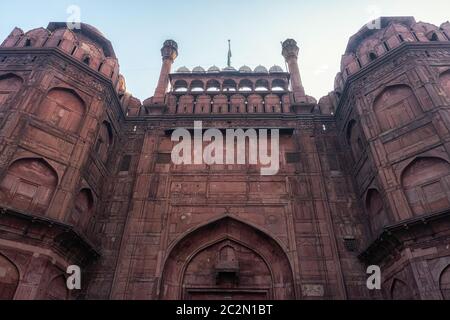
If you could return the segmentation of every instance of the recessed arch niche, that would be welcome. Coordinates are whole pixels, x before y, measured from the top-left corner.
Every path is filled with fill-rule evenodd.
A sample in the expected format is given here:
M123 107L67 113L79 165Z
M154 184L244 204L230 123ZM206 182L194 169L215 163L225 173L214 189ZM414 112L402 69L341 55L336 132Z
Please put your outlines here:
M446 161L442 159L433 157L420 157L411 162L402 172L401 181L407 199L411 209L415 215L441 211L450 208L450 201L448 193L450 186L450 164Z
M377 118L380 127L382 131L398 128L409 123L419 116L422 112L419 102L415 96L413 91L408 85L394 85L386 88L381 92L375 100L373 105L373 109Z
M18 160L11 164L0 184L0 201L16 209L26 212L30 212L40 214L44 214L48 207L55 191L58 181L58 177L56 172L47 162L42 159L34 158L26 158Z
M161 299L214 299L295 299L294 285L292 271L289 260L281 246L272 237L252 226L231 217L225 217L218 220L211 222L188 233L173 246L165 262L160 290Z

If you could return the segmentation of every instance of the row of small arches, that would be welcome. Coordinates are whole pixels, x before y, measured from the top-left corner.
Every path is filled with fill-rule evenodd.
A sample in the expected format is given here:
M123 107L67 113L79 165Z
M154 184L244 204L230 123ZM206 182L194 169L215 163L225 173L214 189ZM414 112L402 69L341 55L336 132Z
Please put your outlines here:
M270 82L268 79L259 79L255 81L252 81L248 79L243 79L238 83L232 79L227 79L223 81L220 81L213 79L206 81L198 80L193 80L188 83L186 80L175 80L172 86L174 92L219 92L224 91L231 92L242 91L240 92L261 91L285 91L288 89L288 85L286 81L282 79L275 79Z
M192 71L184 66L177 69L176 73L218 73L222 71L226 72L230 72L249 73L283 73L285 72L280 66L276 65L272 66L268 71L266 67L259 65L253 70L249 66L244 65L237 70L231 66L221 69L219 67L215 66L210 67L207 71L201 66L194 67Z

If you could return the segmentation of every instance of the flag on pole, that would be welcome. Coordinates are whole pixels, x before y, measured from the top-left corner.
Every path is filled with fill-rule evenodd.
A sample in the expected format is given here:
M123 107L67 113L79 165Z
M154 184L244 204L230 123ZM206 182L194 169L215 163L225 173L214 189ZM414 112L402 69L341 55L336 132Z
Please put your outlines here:
M232 56L231 47L231 40L228 40L229 47L228 56L227 66L230 67L231 67L231 60Z

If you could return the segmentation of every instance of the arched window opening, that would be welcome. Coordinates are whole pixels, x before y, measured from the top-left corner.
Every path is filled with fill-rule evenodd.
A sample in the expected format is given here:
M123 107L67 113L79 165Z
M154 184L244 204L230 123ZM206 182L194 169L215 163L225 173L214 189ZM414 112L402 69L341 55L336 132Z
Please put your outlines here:
M407 199L411 209L415 215L419 215L427 213L438 212L450 208L450 202L447 192L450 188L450 164L444 160L437 158L428 157L424 158L418 158L406 167L402 174L401 181Z
M219 82L215 80L209 80L206 85L206 90L210 92L215 92L220 91L220 89L221 87Z
M203 92L204 90L204 83L202 81L198 80L195 80L191 82L191 85L190 90L193 92Z
M26 39L24 46L25 47L31 47L32 45L31 39Z
M89 66L90 64L90 58L91 57L87 56L83 58L82 62L87 65Z
M83 101L73 90L62 88L55 88L50 91L41 103L37 110L37 116L41 119L53 125L62 129L73 133L78 132L85 112L85 105Z
M237 85L235 81L231 79L228 79L223 82L223 90L226 91L236 91Z
M372 52L371 53L370 51L369 56L370 61L373 61L377 59L377 57L376 53Z
M1 182L0 187L0 201L8 205L24 212L30 212L39 214L43 214L46 212L57 186L58 180L57 174L54 170L48 163L41 159L36 159L28 158L16 161L8 168L5 176Z
M240 81L239 86L239 91L245 92L246 91L252 91L253 89L253 84L250 80L244 79Z
M269 82L267 80L261 79L259 80L257 80L255 86L255 91L268 91L269 89Z
M436 33L432 33L431 38L430 36L430 41L439 41L438 35Z
M272 91L285 91L287 86L285 81L280 79L275 79L272 83Z
M175 92L184 92L188 91L188 85L186 81L182 80L179 80L174 83L173 88Z

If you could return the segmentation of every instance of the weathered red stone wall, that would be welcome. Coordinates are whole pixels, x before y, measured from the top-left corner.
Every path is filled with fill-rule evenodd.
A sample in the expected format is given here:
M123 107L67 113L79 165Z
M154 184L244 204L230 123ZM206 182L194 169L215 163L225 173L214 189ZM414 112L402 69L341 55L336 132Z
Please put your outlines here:
M96 59L106 59L104 65L108 65L111 60L93 44L92 35L90 39L81 37L90 44L80 49L73 33L58 29L51 35L43 29L32 30L24 36L16 29L1 47L0 70L0 200L2 209L0 251L4 263L9 262L7 270L18 270L17 289L14 295L15 299L46 299L75 297L78 293L69 293L65 284L67 266L73 264L85 267L99 252L99 240L95 222L104 205L102 197L104 185L109 174L109 161L114 143L113 138L105 139L104 127L108 126L110 135L117 135L118 122L121 112L114 88L108 79L97 75ZM72 52L73 57L81 59L78 55L89 46L96 52L91 52L91 65L75 61L68 54ZM13 271L7 271L8 283L16 278ZM26 37L31 38L30 42L20 43ZM6 297L11 297L11 293L1 293ZM49 37L43 46L42 41Z
M328 130L323 132L322 122L304 121L300 122L271 119L271 126L294 129L281 136L281 171L277 176L261 177L258 166L244 165L187 165L177 166L170 163L170 152L174 144L166 132L171 127L164 127L165 122L174 125L172 120L153 125L143 121L130 124L126 132L129 143L123 152L122 159L127 155L131 155L131 166L126 170L119 169L115 181L110 187L114 200L110 208L116 212L130 208L123 235L115 220L105 222L103 240L117 247L116 241L121 241L118 262L110 297L116 299L151 299L168 297L179 298L187 294L178 287L167 293L168 287L164 275L170 275L182 280L185 271L180 270L175 273L167 270L170 259L193 255L204 246L213 245L221 239L233 239L233 232L238 232L239 246L244 246L251 251L270 250L269 242L277 242L278 258L266 261L270 268L281 270L285 268L292 278L292 289L287 293L278 293L277 298L346 298L350 294L356 297L366 293L353 291L365 282L363 270L356 257L356 253L345 248L344 237L361 237L360 223L356 220L358 204L352 190L350 177L343 172L339 158L340 150L331 118L326 118ZM209 121L209 127L261 126L266 123L261 121ZM224 228L229 224L224 218L237 219L244 229L253 230L246 233L239 233L239 227L229 227L228 231L219 232L216 228ZM91 288L92 297L96 297L105 284L98 278ZM196 234L198 228L210 230L201 236L202 242L196 244L189 240ZM267 233L267 241L254 242L252 233ZM180 253L177 245L188 240L191 246ZM177 121L175 127L193 127L190 121ZM198 288L202 287L201 277L190 276ZM208 279L202 286L212 286ZM196 268L186 262L185 268ZM101 264L107 267L108 258ZM268 292L269 297L274 297L274 292ZM215 273L213 267L206 272ZM278 266L278 260L285 262ZM280 286L275 281L272 286ZM122 166L119 159L117 166ZM346 288L345 280L349 281Z

